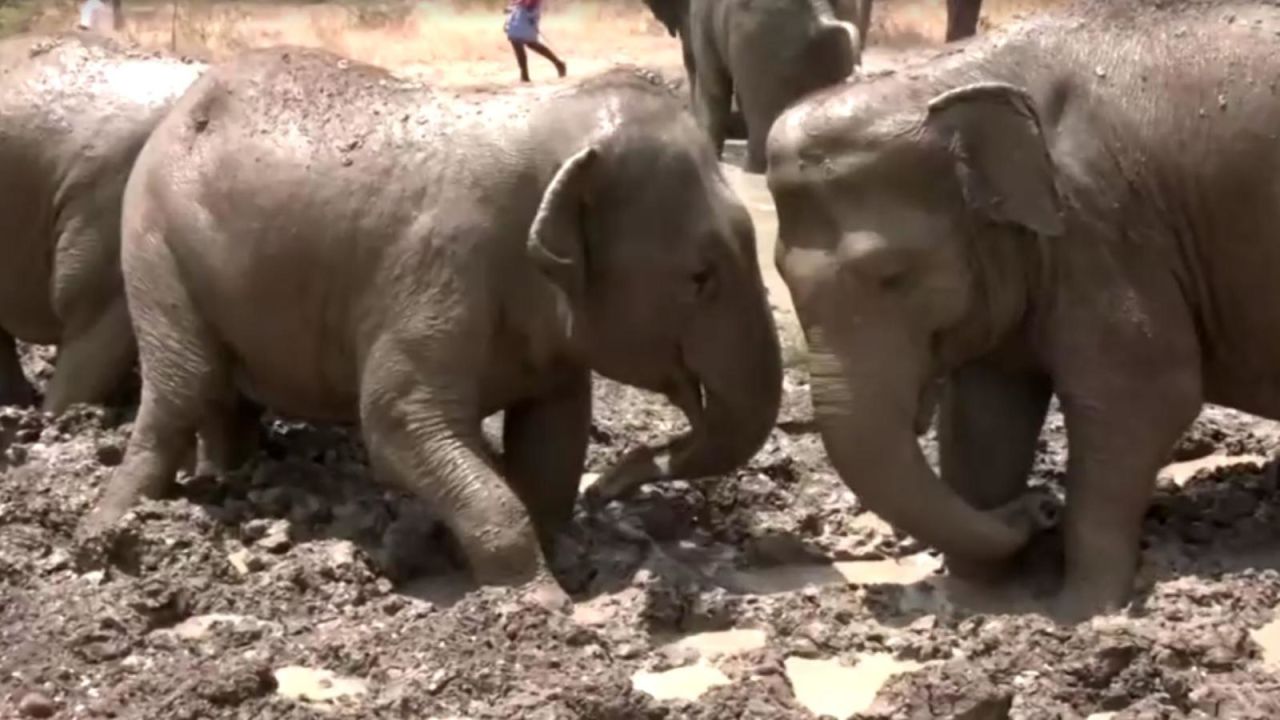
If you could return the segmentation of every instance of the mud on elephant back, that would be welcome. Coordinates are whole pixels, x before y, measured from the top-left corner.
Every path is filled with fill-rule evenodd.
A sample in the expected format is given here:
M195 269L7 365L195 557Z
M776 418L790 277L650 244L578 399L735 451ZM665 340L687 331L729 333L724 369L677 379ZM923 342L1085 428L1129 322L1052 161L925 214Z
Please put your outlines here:
M243 396L289 417L359 422L375 475L426 500L454 534L476 579L485 584L526 585L538 600L559 604L564 594L551 577L545 554L574 511L588 439L592 372L667 396L687 417L691 431L668 446L641 450L599 486L610 496L655 479L712 477L749 460L774 427L781 391L780 350L757 261L753 226L692 119L654 75L624 67L565 88L551 87L453 93L395 79L383 70L310 49L253 50L208 71L177 104L144 146L124 200L122 265L143 366L143 398L125 457L82 533L90 549L141 496L165 492L193 439L198 438L202 466L215 473L236 469L252 449ZM503 410L502 454L483 441L481 419ZM281 146L284 133L307 139Z
M953 566L998 568L1024 549L1038 524L1035 512L993 512L1021 503L1051 395L1060 400L1071 448L1061 533L1065 573L1051 609L1061 618L1076 619L1125 604L1137 571L1141 525L1160 468L1204 401L1280 419L1280 294L1271 272L1280 262L1280 168L1257 159L1280 155L1280 99L1257 91L1250 78L1280 75L1273 35L1280 30L1280 8L1250 3L1201 1L1163 10L1135 0L1121 0L1058 10L973 42L968 52L803 101L780 117L771 137L768 181L779 211L779 264L810 342L814 411L833 465L865 504L901 529L945 551ZM914 441L934 380L946 378L941 411L941 478L933 473ZM1205 96L1219 98L1211 112L1202 105ZM1124 49L1099 56L1096 47Z
M33 404L37 396L18 361L16 341L59 346L55 372L43 400L44 409L57 413L78 402L133 401L131 371L136 352L126 308L119 266L120 205L126 178L140 148L165 111L202 71L202 65L133 50L109 40L84 33L58 36L21 36L0 40L0 192L0 211L5 230L0 240L0 404Z

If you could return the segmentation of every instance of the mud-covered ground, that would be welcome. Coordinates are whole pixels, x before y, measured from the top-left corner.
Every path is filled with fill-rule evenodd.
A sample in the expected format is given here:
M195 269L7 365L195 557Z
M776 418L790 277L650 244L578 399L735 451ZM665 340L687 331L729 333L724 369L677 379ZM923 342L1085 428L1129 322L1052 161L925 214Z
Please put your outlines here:
M75 528L121 459L130 418L87 409L53 421L33 412L0 409L0 717L202 718L807 718L815 710L867 718L1074 718L1115 711L1114 718L1280 717L1280 685L1263 648L1280 594L1280 512L1274 471L1249 455L1271 456L1280 442L1277 426L1220 410L1207 411L1178 449L1177 461L1218 454L1240 459L1178 466L1167 472L1147 520L1142 587L1130 610L1071 629L1024 611L1029 593L980 591L948 583L932 557L861 510L828 465L812 427L804 374L792 371L778 428L750 466L714 482L653 488L592 518L581 510L555 564L577 601L572 614L554 614L503 590L471 588L431 508L372 483L358 444L346 430L272 422L263 427L267 446L256 466L234 478L184 482L174 498L143 504L120 528L106 569L79 568L72 541ZM637 443L661 439L680 427L679 417L658 399L603 381L597 387L589 470L595 473ZM1055 415L1047 426L1034 482L1053 485L1064 473L1062 421ZM28 356L36 375L48 375L47 353Z

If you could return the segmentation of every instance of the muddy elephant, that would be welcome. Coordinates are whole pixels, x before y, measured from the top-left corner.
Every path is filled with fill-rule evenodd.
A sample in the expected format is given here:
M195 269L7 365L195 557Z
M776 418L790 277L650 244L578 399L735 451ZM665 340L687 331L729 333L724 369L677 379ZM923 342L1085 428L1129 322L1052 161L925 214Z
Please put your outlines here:
M717 153L721 153L731 120L731 105L735 96L747 129L747 171L757 173L765 171L765 142L770 125L783 109L808 92L845 80L860 62L862 45L856 26L838 19L829 0L644 0L654 14L680 40L695 113Z
M93 538L140 498L168 487L194 436L218 469L235 468L247 454L238 395L290 417L360 422L375 474L430 501L456 536L475 578L484 584L523 584L556 595L544 555L557 531L572 515L584 462L591 412L591 371L665 395L689 418L690 434L648 453L669 478L720 475L747 460L767 438L776 418L781 390L780 352L756 256L751 217L730 189L694 120L658 77L632 68L618 69L568 88L528 88L457 95L397 80L385 71L310 49L280 48L249 52L207 72L158 127L139 157L124 197L122 259L130 311L139 340L143 396L125 457L82 532ZM480 431L483 417L505 411L501 456L492 455Z
M1205 401L1280 418L1280 288L1273 278L1280 252L1280 100L1256 82L1280 75L1274 44L1280 10L1249 3L1181 4L1177 13L1125 1L1093 4L1089 19L1065 10L974 42L971 52L940 57L914 71L824 92L782 115L770 136L768 182L779 212L778 266L794 299L812 351L812 396L825 447L841 477L873 511L973 570L990 569L1021 550L1037 524L1024 515L998 517L990 511L1022 498L1051 393L1059 398L1070 445L1061 533L1066 575L1051 608L1062 618L1079 618L1124 604L1139 564L1139 537L1158 469ZM939 376L947 378L940 416L941 478L932 472L913 437L929 410L926 391Z
M138 152L167 107L194 81L203 68L197 64L135 53L100 37L77 34L53 37L18 37L0 41L0 276L0 404L30 404L36 396L20 366L14 341L59 345L56 368L44 398L44 409L57 413L78 402L101 402L112 396L131 372L135 352L119 267L120 205L126 179Z

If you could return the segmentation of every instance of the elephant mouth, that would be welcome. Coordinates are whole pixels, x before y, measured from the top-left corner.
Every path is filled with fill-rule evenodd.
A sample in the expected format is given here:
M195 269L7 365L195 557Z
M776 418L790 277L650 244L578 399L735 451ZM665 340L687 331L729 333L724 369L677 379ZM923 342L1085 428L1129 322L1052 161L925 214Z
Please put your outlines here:
M943 385L943 378L935 377L927 380L921 390L914 420L914 428L917 436L921 436L927 433L933 422L934 415L937 408Z
M707 405L707 390L693 371L685 370L678 375L670 389L664 393L670 401L684 414L690 425L691 429L690 436L698 436L704 431Z

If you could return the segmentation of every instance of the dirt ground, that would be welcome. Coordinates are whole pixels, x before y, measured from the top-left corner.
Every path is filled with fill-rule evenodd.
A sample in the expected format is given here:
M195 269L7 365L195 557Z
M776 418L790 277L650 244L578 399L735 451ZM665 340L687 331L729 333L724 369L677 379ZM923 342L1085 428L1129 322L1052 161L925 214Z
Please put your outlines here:
M1280 512L1271 457L1280 443L1278 426L1218 409L1207 411L1180 446L1147 518L1142 586L1130 610L1074 628L1059 627L1035 613L1035 591L1022 586L993 590L959 586L937 572L938 560L864 511L831 471L814 432L803 372L789 370L780 424L754 462L731 477L653 488L590 517L581 509L555 565L577 602L570 616L522 603L512 591L474 588L466 581L450 539L425 506L371 482L358 444L346 430L276 422L264 426L265 451L255 467L225 481L185 481L174 498L144 504L119 528L106 568L78 567L72 533L121 457L130 424L126 415L86 409L57 420L18 410L0 410L0 717L157 718L807 718L816 716L875 718L1074 718L1115 711L1114 718L1280 717L1274 608L1280 601ZM663 401L601 380L588 471L597 473L627 449L678 430L680 419ZM1034 482L1057 489L1065 458L1061 418L1055 414L1047 426ZM47 352L28 357L37 375L48 376Z
M112 536L108 566L84 566L77 555L72 535L123 454L131 419L128 413L84 409L55 420L30 411L0 408L0 718L449 718L622 720L834 717L977 720L1061 718L1280 718L1280 500L1273 457L1280 446L1280 425L1218 408L1207 409L1171 457L1145 524L1143 574L1130 608L1076 627L1059 627L1036 612L1052 568L1041 568L999 589L973 587L947 578L939 558L865 511L830 468L813 426L805 372L792 362L778 427L750 465L722 479L653 487L593 514L580 509L554 563L576 603L571 614L554 614L502 590L470 585L447 533L424 504L372 482L360 446L348 429L272 421L263 426L264 451L252 468L220 481L184 479L174 497L141 505ZM600 379L585 484L629 449L680 431L680 416L660 399ZM1046 426L1032 483L1060 495L1067 454L1061 417L1055 411ZM730 178L753 212L764 259L770 258L775 220L761 180L728 168ZM766 260L771 290L792 361L801 353L784 293ZM48 379L51 355L45 347L24 350L32 377ZM930 458L936 454L932 432L922 439Z

